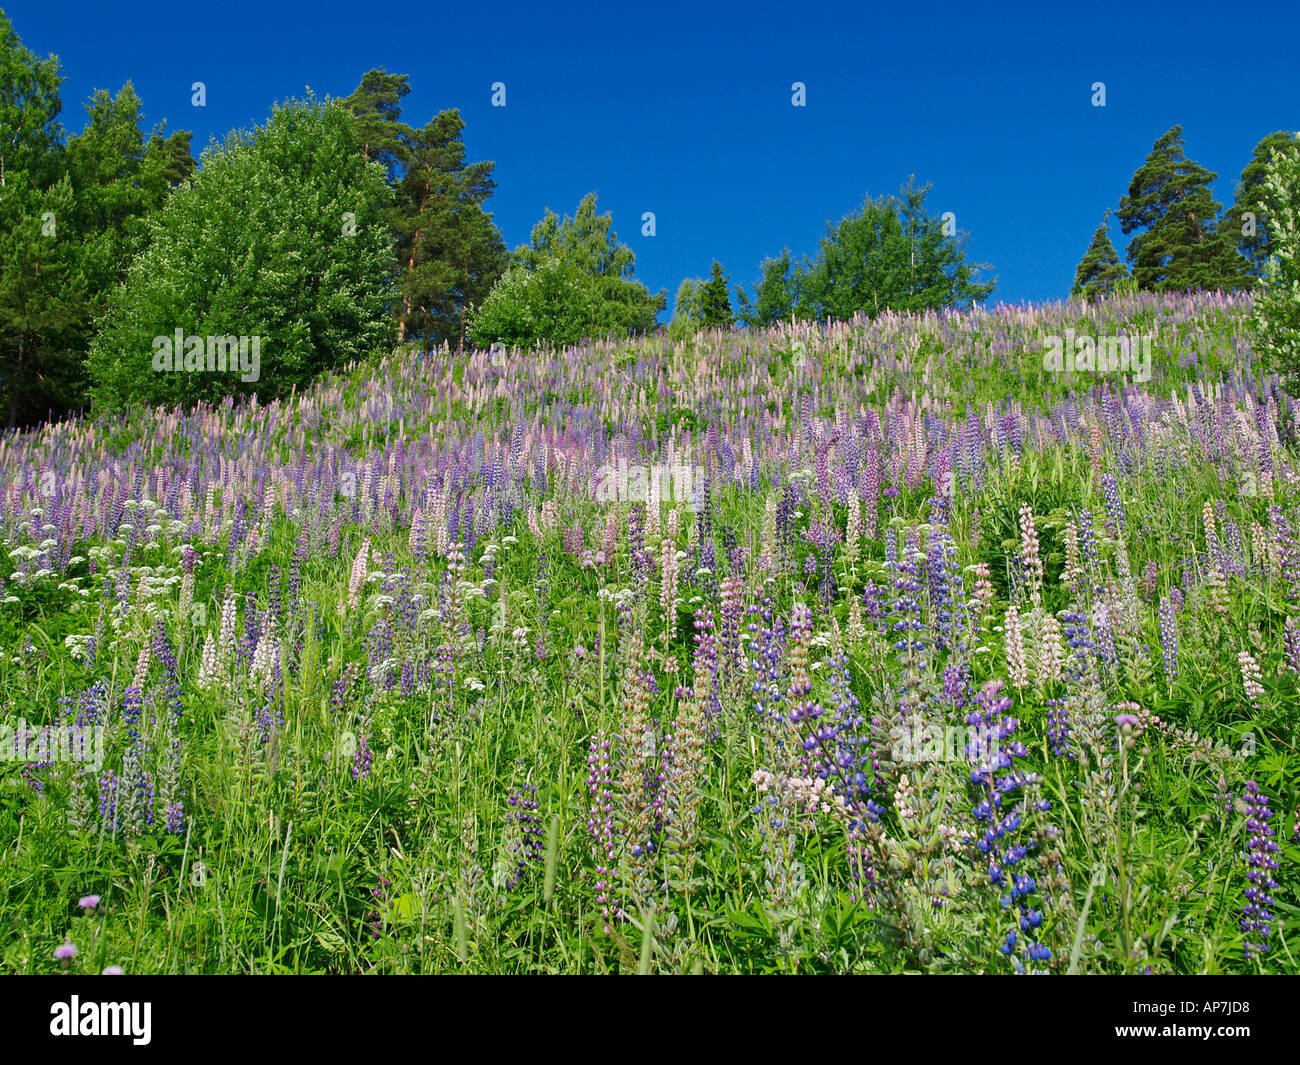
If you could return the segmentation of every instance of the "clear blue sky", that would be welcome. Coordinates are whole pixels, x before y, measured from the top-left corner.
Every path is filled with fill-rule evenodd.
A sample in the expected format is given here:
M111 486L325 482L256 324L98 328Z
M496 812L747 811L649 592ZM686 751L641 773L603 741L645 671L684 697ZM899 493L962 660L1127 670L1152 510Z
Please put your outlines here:
M504 0L454 4L189 0L131 3L0 0L27 48L62 58L65 128L81 130L90 92L134 81L149 121L194 131L195 156L212 138L265 120L272 101L305 94L346 96L372 66L411 75L405 120L421 125L439 109L460 107L470 160L495 160L496 195L488 202L510 248L524 241L546 207L569 214L589 189L637 256L637 277L672 298L683 277L706 275L715 256L735 283L756 280L760 261L788 246L798 255L813 252L826 224L858 209L865 194L891 193L912 173L934 185L927 207L955 213L973 260L993 264L996 302L1061 298L1104 210L1115 205L1157 136L1181 123L1189 156L1219 174L1215 196L1226 204L1257 140L1276 129L1300 129L1300 6L1295 1L1231 7L1208 3L845 4L783 3L525 4ZM191 83L206 82L207 107L191 106ZM507 107L491 107L491 84L507 86ZM791 106L791 84L807 85L807 107ZM640 235L644 211L656 213L657 236ZM1092 85L1106 84L1107 107L1091 106Z

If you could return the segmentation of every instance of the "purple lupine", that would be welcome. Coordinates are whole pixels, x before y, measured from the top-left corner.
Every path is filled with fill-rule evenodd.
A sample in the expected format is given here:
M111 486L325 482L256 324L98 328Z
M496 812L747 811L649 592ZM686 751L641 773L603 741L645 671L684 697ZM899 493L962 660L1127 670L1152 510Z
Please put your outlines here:
M1155 560L1149 560L1144 568L1141 586L1142 594L1147 601L1153 601L1156 595L1158 586L1158 568Z
M1288 617L1284 625L1283 642L1283 664L1285 668L1296 674L1300 674L1300 628L1294 617Z
M864 618L873 621L879 631L883 632L885 628L885 601L883 589L877 586L873 580L868 579L863 591L862 598L863 614Z
M176 660L166 634L164 622L160 616L154 631L152 645L155 658L161 663L166 677L165 696L168 703L177 718L181 717L184 710Z
M1274 505L1269 508L1269 514L1277 555L1279 560L1282 579L1287 587L1288 598L1300 598L1300 551L1285 515L1280 506Z
M1172 598L1167 596L1161 599L1159 610L1159 621L1162 649L1162 655L1167 679L1171 686L1178 676L1178 631L1177 618Z
M514 867L506 888L513 891L530 868L542 863L544 855L544 845L542 823L536 798L536 788L532 785L525 785L510 794L506 800L511 809L506 821L508 842L507 848L514 860Z
M1027 809L1023 789L1039 778L1015 767L1015 759L1027 757L1028 752L1020 742L1012 738L1019 722L1003 715L1012 707L1011 699L1001 696L1002 680L987 682L976 696L975 708L967 717L967 724L974 728L973 736L965 751L972 766L970 777L982 795L971 811L982 828L975 847L988 861L987 874L992 885L1007 892L1000 900L1004 909L1018 911L1018 928L1007 932L998 949L1012 960L1018 972L1025 972L1025 963L1050 961L1052 951L1037 939L1043 918L1042 911L1033 909L1030 898L1038 888L1034 877L1015 869L1035 845L1033 839L1019 843L1019 834ZM1035 811L1044 812L1051 806L1044 798L1034 804ZM1011 801L1018 791L1022 797L1013 805Z
M1243 800L1247 808L1246 823L1249 870L1246 875L1250 885L1244 891L1245 900L1240 927L1245 936L1244 953L1247 963L1270 952L1269 941L1274 914L1272 908L1276 903L1272 893L1279 887L1272 874L1279 866L1274 856L1279 850L1273 839L1274 832L1269 823L1273 816L1268 797L1253 779L1246 782Z
M371 773L372 755L370 750L367 736L363 734L353 757L352 777L355 781L365 777L369 777Z
M1046 733L1053 751L1056 755L1077 760L1077 755L1071 748L1071 726L1068 703L1065 698L1047 700L1046 705L1050 708L1048 712Z
M102 772L99 778L99 811L101 822L108 833L113 834L121 828L121 821L118 809L118 796L120 784L120 778L110 770Z
M375 907L367 913L367 926L372 938L377 940L382 936L383 923L382 908L388 900L388 892L392 885L389 880L380 875L376 879L376 886L369 890Z
M1102 476L1102 486L1108 517L1107 527L1113 532L1121 532L1126 529L1126 517L1119 491L1117 479L1112 473L1108 472Z
M608 931L621 914L614 891L615 864L617 856L615 848L616 833L612 792L613 782L609 739L597 733L589 742L587 783L590 800L587 822L587 828L591 838L591 853L596 862L595 900Z

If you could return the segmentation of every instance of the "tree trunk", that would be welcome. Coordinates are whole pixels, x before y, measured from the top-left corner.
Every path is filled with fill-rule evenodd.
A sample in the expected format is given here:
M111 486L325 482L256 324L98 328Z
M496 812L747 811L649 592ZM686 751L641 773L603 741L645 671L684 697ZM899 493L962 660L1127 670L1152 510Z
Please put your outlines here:
M402 296L402 310L399 325L398 342L403 342L408 334L406 317L410 314L412 307L412 300L408 292ZM417 227L412 238L411 249L406 267L407 275L415 268L422 231ZM427 206L429 187L427 182L424 187L417 218L422 216Z
M24 337L20 334L18 341L18 351L15 369L14 380L11 384L10 391L8 417L8 428L12 430L16 427L17 399L17 387L20 380L24 353Z

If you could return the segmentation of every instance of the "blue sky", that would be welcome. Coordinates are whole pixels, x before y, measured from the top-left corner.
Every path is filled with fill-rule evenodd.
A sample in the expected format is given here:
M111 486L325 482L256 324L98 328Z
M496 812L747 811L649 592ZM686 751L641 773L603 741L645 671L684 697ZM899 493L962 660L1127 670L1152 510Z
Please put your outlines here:
M705 276L715 256L735 283L755 281L762 260L786 247L811 255L826 225L859 208L864 196L894 192L910 173L933 184L928 209L954 212L972 260L991 264L997 302L1051 299L1067 294L1078 261L1106 208L1115 206L1157 136L1181 123L1188 155L1219 175L1215 195L1226 204L1257 140L1276 129L1300 129L1300 4L1253 3L1238 16L1220 4L837 4L782 3L528 4L484 0L468 5L246 2L122 3L0 0L26 47L62 60L65 128L80 131L91 91L134 81L149 121L194 130L195 155L214 137L264 121L273 101L305 94L346 96L372 66L411 75L404 119L421 125L440 109L460 107L470 160L494 159L498 190L488 204L510 248L524 241L546 207L569 214L593 188L620 238L637 252L637 277L672 298L684 276ZM1092 83L1105 82L1107 106L1092 107ZM207 106L190 104L194 81L206 83ZM492 83L506 84L506 107L491 106ZM806 83L806 108L790 104L795 81ZM656 213L656 236L641 235L645 211Z

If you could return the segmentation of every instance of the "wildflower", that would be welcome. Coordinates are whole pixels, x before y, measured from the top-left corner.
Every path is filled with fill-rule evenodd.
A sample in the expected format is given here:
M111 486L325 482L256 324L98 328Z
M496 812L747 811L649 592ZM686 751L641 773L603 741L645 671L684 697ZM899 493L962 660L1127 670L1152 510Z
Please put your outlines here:
M1167 680L1172 684L1178 677L1178 630L1176 613L1172 597L1166 596L1161 599L1159 610L1159 623L1163 658Z
M66 963L79 953L78 948L70 941L66 941L54 949L53 955L55 959Z
M1271 893L1279 886L1271 874L1279 866L1273 855L1277 853L1278 846L1273 840L1274 832L1269 823L1273 815L1267 795L1262 792L1253 779L1246 782L1243 800L1247 809L1248 885L1244 893L1245 901L1239 926L1245 935L1244 954L1247 962L1268 953L1275 900Z
M1260 682L1262 678L1262 672L1255 658L1248 651L1241 651L1238 655L1244 688L1249 699L1253 705L1257 705L1259 698L1266 693Z
M121 966L111 965L104 968L101 975L124 975L124 971Z
M1025 688L1029 682L1025 649L1016 606L1012 603L1008 608L1004 623L1005 630L1004 639L1008 671L1013 685L1017 688Z
M101 899L99 895L87 895L78 900L78 906L88 914L92 913L99 907Z

